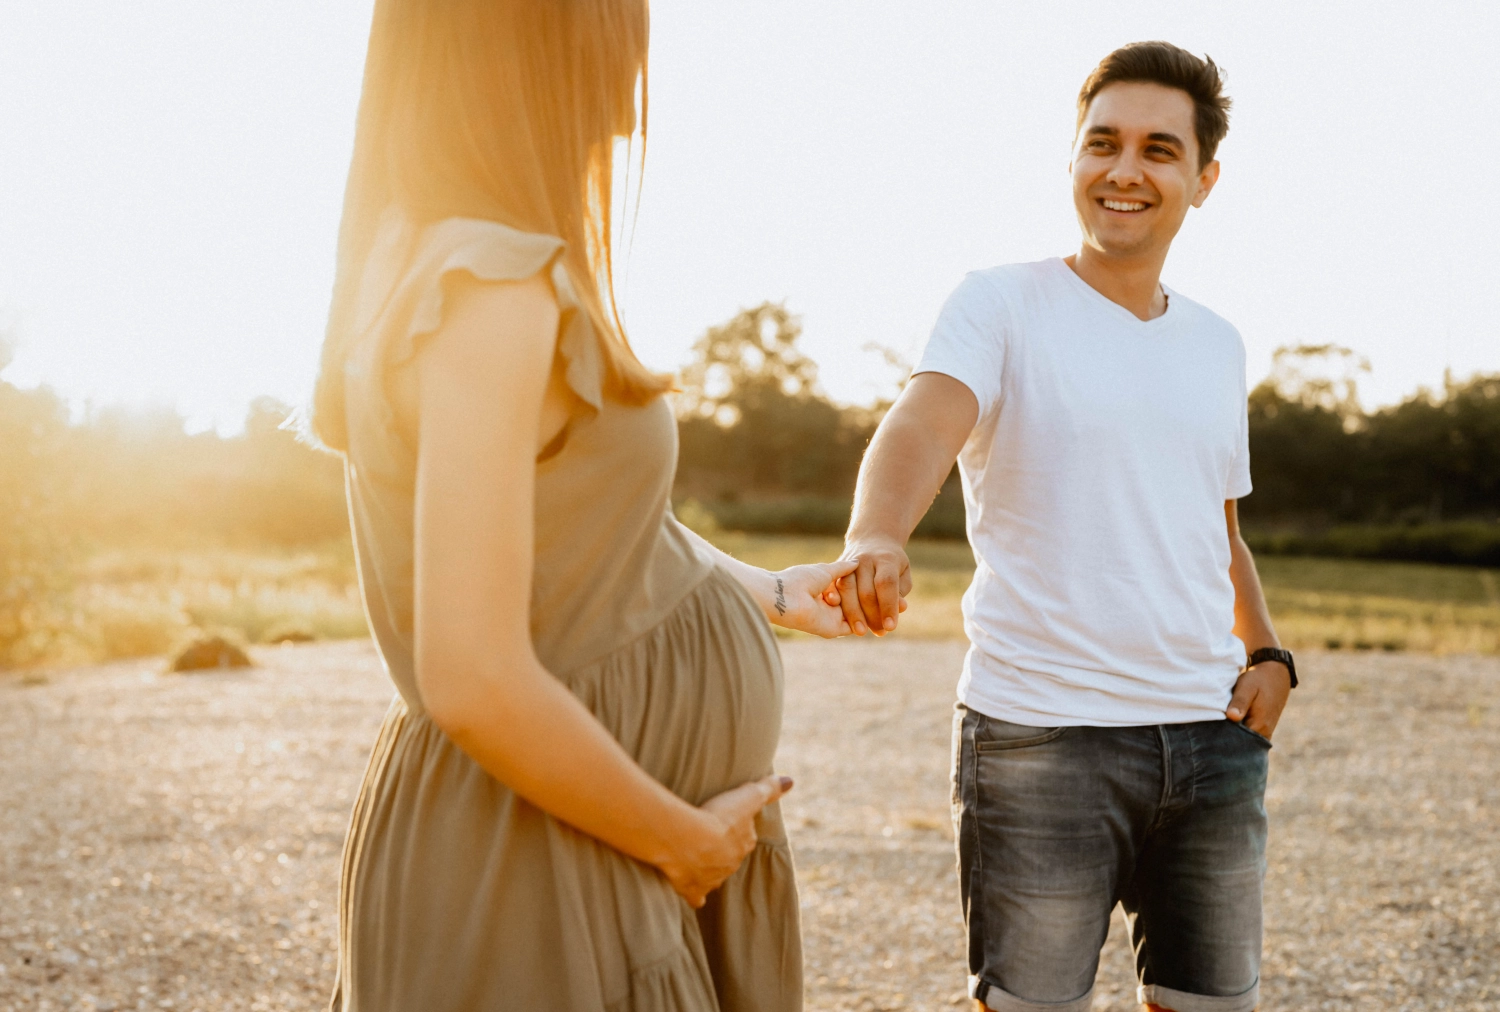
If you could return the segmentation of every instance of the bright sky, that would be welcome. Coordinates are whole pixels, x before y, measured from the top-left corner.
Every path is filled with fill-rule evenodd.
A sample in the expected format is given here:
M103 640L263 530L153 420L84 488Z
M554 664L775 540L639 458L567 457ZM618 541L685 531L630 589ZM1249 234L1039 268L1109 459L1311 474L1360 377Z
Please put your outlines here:
M1180 235L1163 280L1235 322L1248 344L1250 381L1263 377L1278 344L1336 341L1367 355L1374 369L1362 386L1366 404L1387 403L1453 372L1500 371L1500 338L1493 309L1500 276L1500 210L1489 174L1500 161L1500 8L1484 0L1413 3L1262 0L1256 3L951 0L938 4L860 0L657 0L653 5L651 134L639 226L619 280L631 337L651 365L677 368L702 329L764 299L783 300L804 318L806 348L822 365L823 386L837 399L860 402L889 389L892 371L862 346L874 341L914 358L945 296L968 269L1073 252L1078 242L1066 175L1076 89L1100 56L1125 41L1165 37L1225 66L1235 107L1220 186ZM199 426L235 427L254 395L302 400L310 386L331 283L333 249L371 1L6 0L0 8L0 321L21 343L8 381L49 384L76 401L173 404Z

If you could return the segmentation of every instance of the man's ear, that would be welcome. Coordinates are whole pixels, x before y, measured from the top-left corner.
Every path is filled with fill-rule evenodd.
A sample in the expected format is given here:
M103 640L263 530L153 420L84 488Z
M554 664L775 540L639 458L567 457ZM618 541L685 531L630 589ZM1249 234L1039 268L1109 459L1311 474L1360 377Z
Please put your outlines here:
M1201 207L1206 200L1209 194L1218 181L1220 173L1220 164L1219 160L1213 160L1203 167L1198 178L1198 187L1192 199L1192 206Z

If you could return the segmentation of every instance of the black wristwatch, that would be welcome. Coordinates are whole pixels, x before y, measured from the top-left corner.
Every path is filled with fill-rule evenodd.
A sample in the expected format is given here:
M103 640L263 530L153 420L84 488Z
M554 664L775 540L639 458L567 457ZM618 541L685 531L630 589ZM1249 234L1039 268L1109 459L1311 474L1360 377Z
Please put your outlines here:
M1248 657L1246 667L1251 667L1266 661L1273 661L1281 663L1287 667L1290 677L1290 687L1294 689L1299 685L1292 653L1285 649L1270 647L1263 647L1252 652Z

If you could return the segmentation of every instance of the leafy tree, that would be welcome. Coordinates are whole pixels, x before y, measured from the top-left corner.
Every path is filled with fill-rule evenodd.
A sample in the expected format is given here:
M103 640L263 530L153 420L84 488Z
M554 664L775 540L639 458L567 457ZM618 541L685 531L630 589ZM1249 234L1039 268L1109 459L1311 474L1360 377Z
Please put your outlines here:
M1374 413L1368 419L1362 474L1367 511L1372 517L1435 521L1465 517L1494 518L1500 510L1500 375L1476 376L1461 384L1448 378L1441 393L1422 391L1400 404Z
M1250 442L1255 491L1245 502L1246 519L1264 523L1331 522L1417 523L1459 519L1494 519L1500 509L1500 376L1477 376L1460 383L1448 378L1441 391L1421 391L1397 405L1366 414L1358 405L1356 380L1369 366L1351 351L1331 344L1278 349L1271 376L1250 394Z
M1362 418L1357 395L1357 374L1368 370L1368 364L1346 348L1328 344L1281 347L1274 353L1272 374L1249 394L1249 436L1254 493L1244 502L1244 516L1249 520L1305 518L1320 519L1352 513L1357 507L1352 468Z
M682 495L716 500L804 495L839 496L851 494L863 449L879 419L868 412L839 408L817 389L817 365L797 347L801 322L782 305L765 303L742 311L723 325L711 328L695 344L691 363L683 372L683 390L677 401L681 449L677 484Z

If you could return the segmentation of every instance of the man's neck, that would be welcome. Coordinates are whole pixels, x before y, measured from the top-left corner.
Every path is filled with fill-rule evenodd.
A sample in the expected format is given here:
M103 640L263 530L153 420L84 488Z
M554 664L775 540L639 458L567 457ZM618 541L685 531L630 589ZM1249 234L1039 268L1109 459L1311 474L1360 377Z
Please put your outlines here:
M1167 310L1167 298L1160 285L1160 276L1165 257L1111 257L1085 244L1078 254L1065 258L1065 263L1086 283L1107 298L1125 308L1142 320L1150 320L1162 315Z

